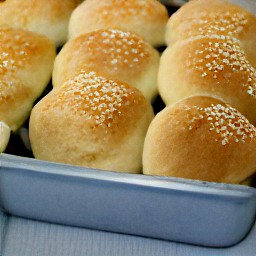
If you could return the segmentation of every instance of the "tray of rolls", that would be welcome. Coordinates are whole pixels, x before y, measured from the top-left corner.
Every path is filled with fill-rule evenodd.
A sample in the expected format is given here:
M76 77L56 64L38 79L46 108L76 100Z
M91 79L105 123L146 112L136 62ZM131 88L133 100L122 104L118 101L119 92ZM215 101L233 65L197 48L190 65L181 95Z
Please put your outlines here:
M255 176L256 170L256 53L254 49L256 38L254 31L256 18L251 10L255 10L256 3L251 1L193 0L181 6L167 1L144 0L140 1L91 0L41 1L34 0L27 2L0 1L0 153L0 209L12 215L48 222L212 247L226 247L234 245L244 239L255 222L256 204ZM33 15L26 17L30 10Z

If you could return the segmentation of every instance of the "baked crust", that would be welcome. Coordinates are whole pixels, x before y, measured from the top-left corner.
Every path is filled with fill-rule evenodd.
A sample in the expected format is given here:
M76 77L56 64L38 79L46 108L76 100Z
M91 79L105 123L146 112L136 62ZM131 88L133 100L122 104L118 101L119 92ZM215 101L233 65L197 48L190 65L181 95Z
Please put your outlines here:
M93 72L82 71L81 73L63 85L55 88L34 107L30 119L30 138L33 152L36 158L50 161L59 162L100 169L134 173L140 173L142 168L142 152L145 135L149 124L153 117L153 111L151 106L139 90L124 83L106 78Z
M86 33L75 38L66 43L58 55L54 63L53 80L53 86L60 86L65 82L73 77L82 70L95 71L109 78L125 82L141 90L147 99L151 100L156 97L158 91L157 86L157 75L159 66L160 56L158 52L150 44L143 40L143 38L131 32L115 29L102 29Z
M229 183L240 183L250 176L255 172L256 164L255 151L256 153L256 129L242 114L232 107L216 99L208 97L199 96L197 97L191 97L180 101L173 105L168 106L156 115L150 125L146 136L143 154L143 173L147 175L154 175L169 176L185 178L205 181Z
M69 38L73 38L83 33L89 32L98 29L113 28L117 28L136 33L144 37L144 39L154 46L164 45L164 39L165 27L169 16L166 7L156 0L106 0L102 1L92 0L86 0L74 10L71 16L69 26Z
M0 28L0 100L0 121L4 122L14 131L18 129L25 121L28 117L32 108L33 103L41 94L50 80L53 67L53 63L56 56L55 47L51 40L43 36L27 31L18 29L4 28Z

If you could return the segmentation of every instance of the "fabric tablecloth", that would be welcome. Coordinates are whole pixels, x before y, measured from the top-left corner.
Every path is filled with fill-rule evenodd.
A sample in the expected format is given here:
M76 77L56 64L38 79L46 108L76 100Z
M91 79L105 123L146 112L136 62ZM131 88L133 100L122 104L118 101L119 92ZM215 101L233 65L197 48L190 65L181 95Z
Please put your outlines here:
M208 248L178 243L126 235L86 229L59 225L35 221L7 215L0 211L0 256L66 256L70 255L75 256L149 256L226 256L256 256L256 223L246 238L241 242L233 247L217 249L215 248Z

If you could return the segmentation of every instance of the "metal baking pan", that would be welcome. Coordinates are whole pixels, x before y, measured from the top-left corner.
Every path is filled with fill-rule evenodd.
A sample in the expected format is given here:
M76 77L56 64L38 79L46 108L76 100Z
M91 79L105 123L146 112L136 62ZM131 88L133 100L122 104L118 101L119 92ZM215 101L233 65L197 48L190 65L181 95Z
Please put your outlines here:
M255 220L256 206L256 189L248 186L222 184L181 179L121 173L76 167L62 164L51 163L23 157L19 157L6 154L0 154L0 207L3 211L12 215L43 221L67 225L135 235L211 247L227 247L235 244L242 240L249 232Z

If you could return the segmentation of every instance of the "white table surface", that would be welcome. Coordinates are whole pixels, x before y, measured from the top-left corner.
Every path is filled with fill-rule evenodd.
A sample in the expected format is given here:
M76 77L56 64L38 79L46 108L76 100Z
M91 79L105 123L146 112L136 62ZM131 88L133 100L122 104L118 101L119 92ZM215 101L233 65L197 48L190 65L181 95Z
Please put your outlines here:
M69 255L76 256L82 256L86 255L95 256L169 256L236 256L256 256L256 224L253 228L245 240L233 247L222 249L204 248L196 246L164 241L126 235L117 234L79 228L64 226L24 219L12 216L8 216L0 211L0 256L65 256Z

